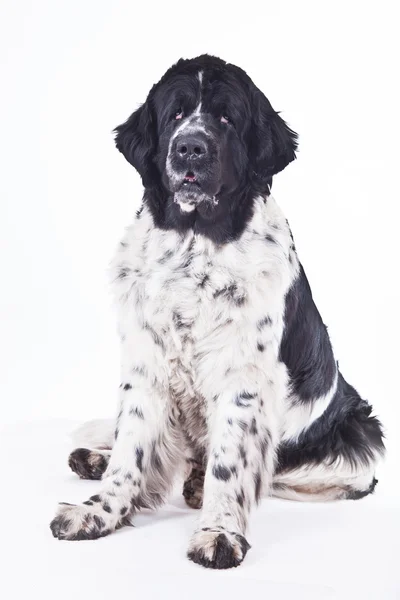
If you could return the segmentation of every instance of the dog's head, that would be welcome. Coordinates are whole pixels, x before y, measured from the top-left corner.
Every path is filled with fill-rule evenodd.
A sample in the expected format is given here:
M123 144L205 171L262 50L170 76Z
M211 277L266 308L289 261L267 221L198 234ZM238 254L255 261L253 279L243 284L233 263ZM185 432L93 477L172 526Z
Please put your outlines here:
M268 194L273 175L285 168L295 157L297 136L286 124L244 71L219 59L206 55L195 59L178 61L151 90L145 103L123 124L116 128L116 146L141 175L145 188L161 187L183 213L197 212L207 214L217 213L219 204L249 189L255 193Z

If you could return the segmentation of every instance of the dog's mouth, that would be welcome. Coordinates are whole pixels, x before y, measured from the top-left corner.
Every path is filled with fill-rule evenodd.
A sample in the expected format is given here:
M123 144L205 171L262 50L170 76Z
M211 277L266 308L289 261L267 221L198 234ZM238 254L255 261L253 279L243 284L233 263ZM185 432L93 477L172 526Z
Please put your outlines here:
M180 186L184 189L191 190L195 191L196 187L200 189L201 187L197 177L192 171L188 171L184 177L182 182L182 186Z
M180 181L175 189L174 196L174 200L180 207L183 212L191 212L197 209L203 205L211 205L215 206L219 202L214 194L208 192L206 182L202 181L200 177L192 171L187 171Z

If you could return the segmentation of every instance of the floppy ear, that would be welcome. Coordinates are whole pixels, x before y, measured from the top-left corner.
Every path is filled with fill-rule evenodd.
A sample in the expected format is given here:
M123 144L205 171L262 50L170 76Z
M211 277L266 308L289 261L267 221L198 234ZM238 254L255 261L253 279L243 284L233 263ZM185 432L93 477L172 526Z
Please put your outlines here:
M122 153L128 162L134 166L142 178L143 184L145 186L150 183L155 171L155 167L152 161L155 153L156 144L155 139L155 125L148 99L144 104L131 115L126 122L115 128L114 133L116 134L115 141L117 149Z
M250 162L253 173L252 177L259 190L265 192L271 186L272 176L283 170L286 166L296 158L297 142L297 135L273 109L270 103L258 88L253 101L253 115L250 136Z

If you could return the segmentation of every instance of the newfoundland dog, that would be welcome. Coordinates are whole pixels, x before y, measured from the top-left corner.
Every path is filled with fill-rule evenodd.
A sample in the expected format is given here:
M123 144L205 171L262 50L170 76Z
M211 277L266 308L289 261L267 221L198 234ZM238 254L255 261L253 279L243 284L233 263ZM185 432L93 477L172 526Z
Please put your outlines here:
M177 476L184 475L183 494L189 506L201 509L198 525L189 543L188 558L206 567L223 569L240 565L250 546L245 536L249 513L265 494L301 501L359 499L374 491L376 466L384 451L382 428L371 407L344 378L334 357L327 330L313 301L309 284L297 255L289 224L271 195L272 178L296 158L297 137L243 70L210 55L177 61L151 89L145 103L115 130L117 148L142 177L144 192L142 205L118 247L112 269L121 347L121 373L118 414L113 422L95 421L83 426L78 435L81 447L70 454L69 465L81 478L102 479L98 493L79 505L60 504L50 530L60 540L82 540L100 538L129 523L141 507L158 508L166 499Z

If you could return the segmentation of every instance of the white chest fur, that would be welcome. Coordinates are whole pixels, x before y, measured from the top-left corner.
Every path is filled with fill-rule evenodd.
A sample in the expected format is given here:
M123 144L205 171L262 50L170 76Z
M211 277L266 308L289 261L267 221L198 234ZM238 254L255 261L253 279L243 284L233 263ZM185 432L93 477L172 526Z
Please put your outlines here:
M127 232L113 263L113 280L117 298L120 332L123 338L131 328L150 328L163 351L163 360L168 369L169 386L178 398L208 397L216 378L226 378L227 373L248 364L259 365L262 370L268 370L268 355L276 357L282 337L285 295L298 271L298 263L287 223L271 196L266 203L261 198L256 201L254 215L240 239L220 246L201 236L188 232L184 234L155 228L150 213L145 208ZM141 347L134 350L140 355Z

